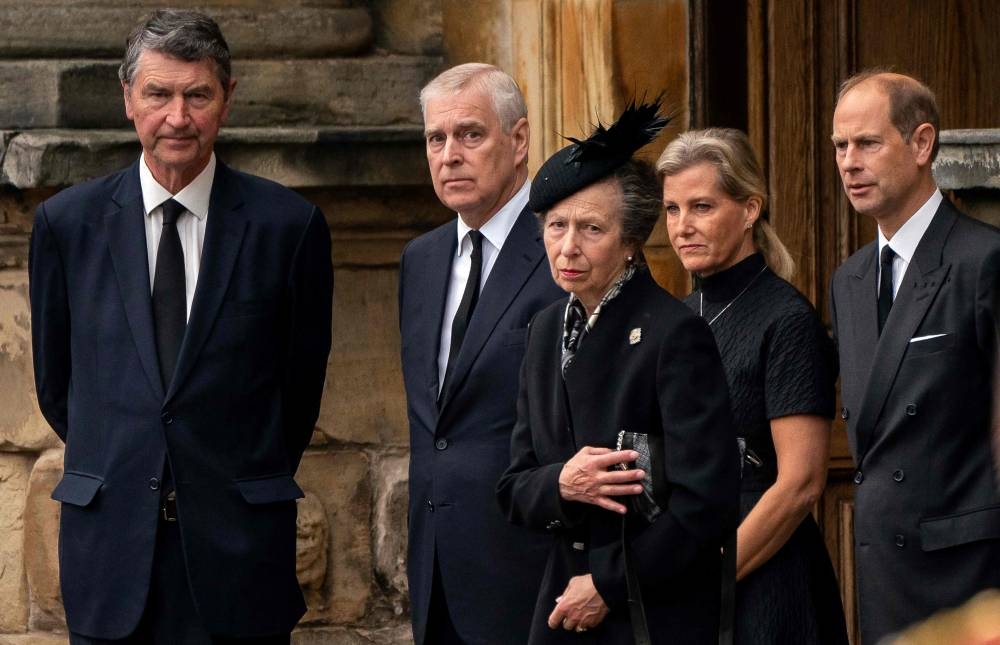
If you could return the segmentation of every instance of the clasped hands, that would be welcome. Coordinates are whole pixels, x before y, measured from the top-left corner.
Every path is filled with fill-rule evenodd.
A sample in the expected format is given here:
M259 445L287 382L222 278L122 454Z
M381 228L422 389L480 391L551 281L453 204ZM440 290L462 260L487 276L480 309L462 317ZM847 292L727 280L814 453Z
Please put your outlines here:
M559 478L560 496L566 500L591 504L619 514L626 514L627 508L612 498L627 495L635 495L642 492L641 484L636 483L644 477L644 471L614 469L616 465L634 462L640 455L632 450L617 451L606 448L588 446L583 448L564 465ZM600 624L608 614L609 610L596 588L591 574L571 577L563 593L556 599L556 604L547 621L550 628L581 632Z

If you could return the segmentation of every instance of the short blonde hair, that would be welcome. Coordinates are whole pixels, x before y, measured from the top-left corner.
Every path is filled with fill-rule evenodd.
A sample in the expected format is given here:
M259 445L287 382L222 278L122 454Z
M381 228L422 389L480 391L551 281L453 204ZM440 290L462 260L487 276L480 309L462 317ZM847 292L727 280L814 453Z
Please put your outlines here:
M711 128L682 133L666 147L655 165L660 181L701 163L708 163L716 168L720 187L730 198L741 201L756 196L761 202L761 214L765 212L767 197L766 184L761 167L747 137L742 131L729 128ZM753 241L756 249L761 252L767 264L774 273L786 280L790 280L795 272L795 262L769 222L762 215L753 226Z

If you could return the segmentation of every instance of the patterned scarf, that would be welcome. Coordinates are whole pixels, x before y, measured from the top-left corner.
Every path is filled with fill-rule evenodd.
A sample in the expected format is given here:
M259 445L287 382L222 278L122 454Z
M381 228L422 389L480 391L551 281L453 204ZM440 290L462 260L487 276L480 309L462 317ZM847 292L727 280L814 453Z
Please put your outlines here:
M618 296L624 284L632 278L636 270L634 264L629 263L621 276L611 287L588 318L583 304L574 294L570 294L570 298L565 311L561 364L562 373L565 379L566 372L585 336L593 329L600 314L606 305L613 299Z

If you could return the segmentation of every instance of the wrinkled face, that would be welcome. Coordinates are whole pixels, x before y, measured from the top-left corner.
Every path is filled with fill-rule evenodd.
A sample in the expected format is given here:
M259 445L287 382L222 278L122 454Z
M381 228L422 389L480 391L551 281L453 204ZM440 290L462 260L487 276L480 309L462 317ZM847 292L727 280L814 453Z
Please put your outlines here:
M592 185L555 204L546 214L543 226L543 238L554 281L563 289L574 294L581 300L588 312L592 313L610 287L625 269L628 257L634 255L634 249L623 243L621 236L622 194L616 182L603 181Z
M132 84L123 86L126 114L133 122L143 148L146 161L155 178L162 184L173 183L181 177L181 187L194 178L208 164L219 129L226 122L235 81L231 81L229 88L223 88L216 74L215 62L209 59L192 62L184 61L154 50L146 50L141 54Z
M921 170L917 160L919 154L915 139L908 143L891 122L889 97L873 82L859 84L845 95L835 108L832 140L835 148L838 167L846 194L856 211L877 219L909 216L916 208L907 213L908 203L919 186Z
M737 201L721 190L717 168L709 163L700 163L671 176L665 177L663 195L669 239L686 270L704 277L729 268L754 252L751 227L760 213L760 199L755 197Z
M431 97L425 103L425 132L426 152L434 188L439 200L450 209L460 213L466 223L476 229L490 219L516 192L526 174L528 127L526 119L520 119L508 133L504 133L490 98L478 89L469 88L456 94Z

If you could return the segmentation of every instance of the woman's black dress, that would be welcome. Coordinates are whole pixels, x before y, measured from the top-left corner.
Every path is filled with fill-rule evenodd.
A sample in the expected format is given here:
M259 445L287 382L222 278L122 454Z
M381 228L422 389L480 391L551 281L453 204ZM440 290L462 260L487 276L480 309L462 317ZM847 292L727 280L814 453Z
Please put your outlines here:
M737 431L746 442L748 458L743 463L740 508L742 521L765 492L776 481L777 463L770 428L770 419L806 413L831 418L835 407L836 360L833 345L811 304L794 287L767 269L762 255L754 254L731 268L702 280L699 288L684 301L709 322L715 336L726 372ZM841 599L829 557L813 516L808 515L783 547L772 558L737 584L736 640L737 645L792 644L844 644L848 643Z

